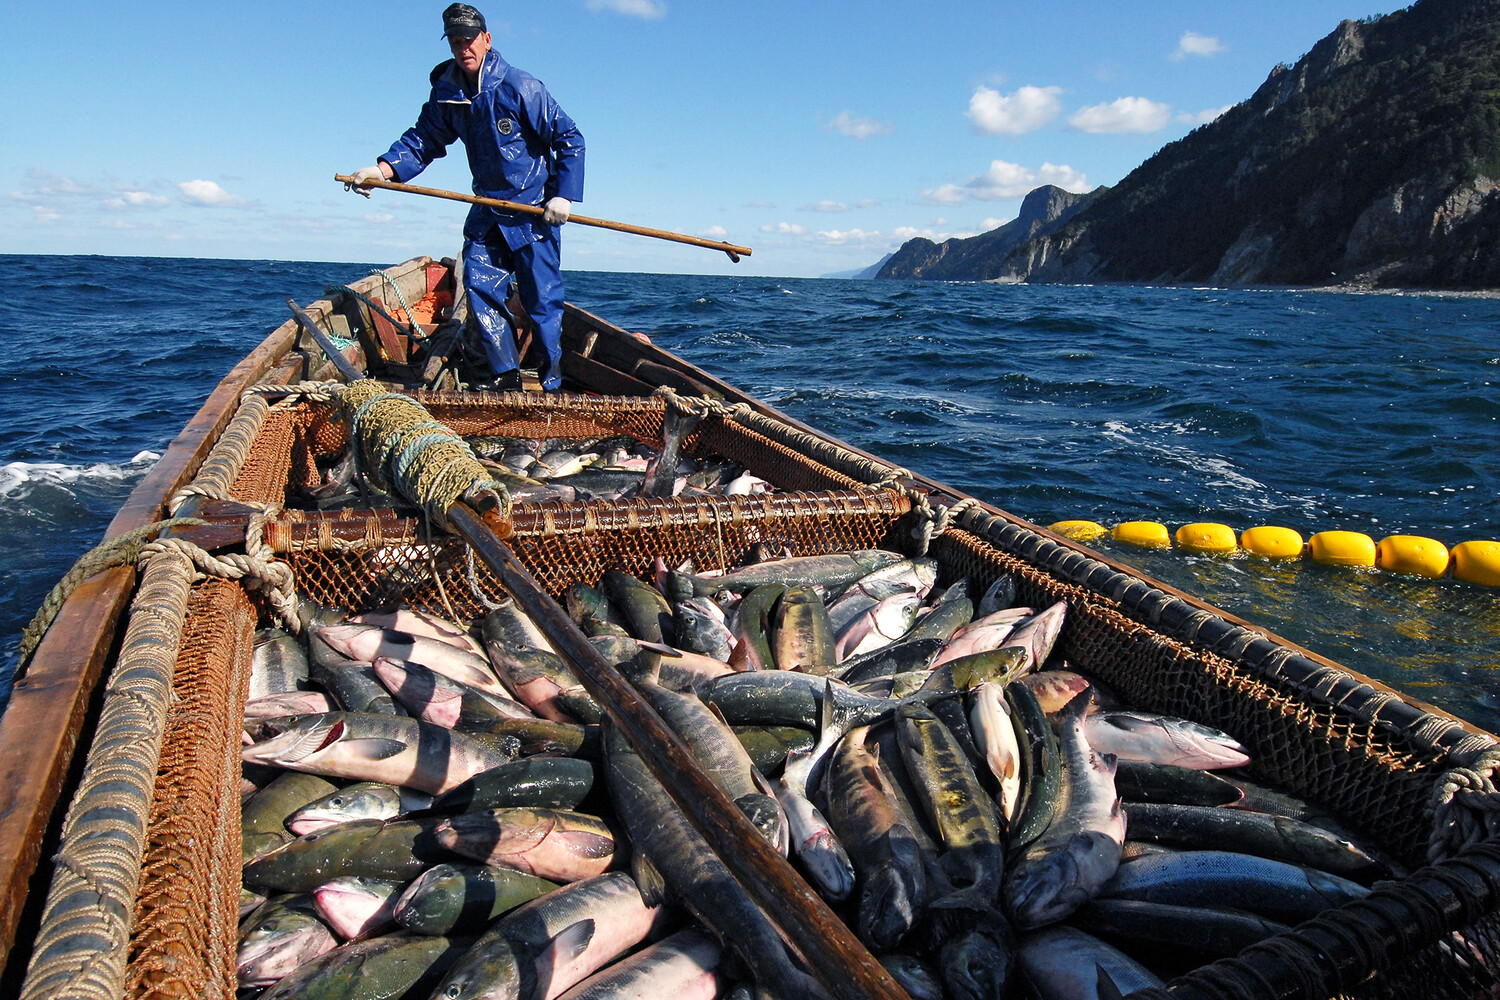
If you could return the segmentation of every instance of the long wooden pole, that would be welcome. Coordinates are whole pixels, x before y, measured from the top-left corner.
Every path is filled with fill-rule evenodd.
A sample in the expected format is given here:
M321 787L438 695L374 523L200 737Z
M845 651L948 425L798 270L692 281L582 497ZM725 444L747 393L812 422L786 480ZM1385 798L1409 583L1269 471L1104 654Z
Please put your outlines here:
M640 757L771 921L778 926L830 993L841 1000L909 1000L906 994L841 921L699 767L688 748L632 686L580 633L565 613L537 583L495 534L508 532L508 526L460 501L446 510L450 523L575 669L581 682L610 713Z
M683 234L570 213L568 222L707 248L726 253L732 261L738 263L741 256L753 255L750 248L719 241L712 241ZM369 180L356 185L362 188L379 188L498 208L519 213L540 216L546 211L543 207L451 191L382 180ZM347 184L355 184L353 176L335 174L335 181Z

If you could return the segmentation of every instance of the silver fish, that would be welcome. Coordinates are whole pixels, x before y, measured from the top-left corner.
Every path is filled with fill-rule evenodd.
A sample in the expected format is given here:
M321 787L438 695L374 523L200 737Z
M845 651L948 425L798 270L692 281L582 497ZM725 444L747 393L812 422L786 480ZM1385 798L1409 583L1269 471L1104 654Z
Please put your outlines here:
M480 772L507 762L510 758L462 734L415 720L387 716L337 712L293 718L280 734L244 749L241 756L248 763L273 765L309 773L401 785L436 795L448 791Z
M1126 830L1125 815L1114 786L1115 758L1095 753L1083 736L1083 721L1091 696L1084 691L1064 708L1059 737L1063 775L1051 823L1007 875L1003 895L1014 924L1022 930L1039 927L1065 918L1092 896L1112 877L1118 867Z
M1110 753L1121 759L1209 770L1242 766L1250 761L1247 749L1226 733L1192 721L1158 714L1127 711L1110 711L1089 716L1084 725L1084 732L1090 744L1102 753Z

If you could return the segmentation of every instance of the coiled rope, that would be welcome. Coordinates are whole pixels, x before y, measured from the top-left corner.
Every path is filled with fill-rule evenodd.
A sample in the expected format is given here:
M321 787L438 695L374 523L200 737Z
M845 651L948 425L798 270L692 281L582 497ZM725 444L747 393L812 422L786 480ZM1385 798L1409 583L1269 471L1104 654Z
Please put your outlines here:
M1427 853L1429 862L1434 863L1455 855L1461 850L1500 834L1500 790L1496 783L1496 775L1500 770L1500 750L1492 748L1471 756L1472 759L1450 769L1434 789L1432 797L1433 823Z
M511 519L512 504L508 488L490 476L467 443L452 429L432 418L425 408L408 396L388 391L383 383L367 379L344 387L339 394L360 471L379 485L421 507L434 524L451 531L445 512L453 503L488 493L497 500L503 520Z

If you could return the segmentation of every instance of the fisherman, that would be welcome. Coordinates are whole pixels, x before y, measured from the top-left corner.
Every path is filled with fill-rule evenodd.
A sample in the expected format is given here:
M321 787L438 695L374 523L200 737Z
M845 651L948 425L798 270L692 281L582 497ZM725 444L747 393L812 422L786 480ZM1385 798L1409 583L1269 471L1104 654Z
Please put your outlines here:
M521 388L517 336L505 305L513 275L516 280L521 302L539 332L548 359L540 381L548 392L560 389L561 324L564 293L560 265L560 226L568 220L572 204L583 196L585 145L580 131L539 80L508 64L494 48L482 13L467 4L453 3L443 11L443 33L454 56L431 71L432 92L415 122L374 165L356 171L347 185L368 197L371 189L360 186L376 179L410 181L457 139L464 141L476 195L545 207L543 216L523 215L483 205L473 206L464 225L463 281L494 379L474 388L509 391Z

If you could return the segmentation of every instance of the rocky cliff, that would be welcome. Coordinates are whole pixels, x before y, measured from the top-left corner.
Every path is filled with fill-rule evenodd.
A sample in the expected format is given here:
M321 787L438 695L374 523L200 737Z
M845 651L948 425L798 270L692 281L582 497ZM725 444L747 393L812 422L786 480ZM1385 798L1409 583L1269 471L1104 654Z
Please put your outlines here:
M943 280L987 280L1001 276L1008 255L1027 241L1050 233L1094 200L1098 192L1075 194L1054 186L1044 186L1029 193L1023 201L1017 219L977 236L965 239L950 239L939 245L922 237L907 241L878 271L876 278L913 278Z
M1169 144L1081 211L975 268L948 270L942 277L1059 282L1102 281L1433 287L1500 287L1500 39L1500 0L1423 0L1404 10L1365 22L1345 21L1293 66L1277 66L1255 94L1216 120ZM965 247L949 247L944 258L967 259ZM925 249L912 240L890 263L907 254Z

